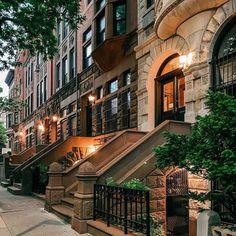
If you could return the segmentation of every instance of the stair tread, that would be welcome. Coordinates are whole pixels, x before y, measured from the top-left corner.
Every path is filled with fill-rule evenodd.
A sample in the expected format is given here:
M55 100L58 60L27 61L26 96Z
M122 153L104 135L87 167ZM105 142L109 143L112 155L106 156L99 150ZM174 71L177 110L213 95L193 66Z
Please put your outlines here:
M17 187L13 186L9 186L8 189L10 189L14 191L21 191L21 189Z
M57 212L64 216L66 216L71 218L75 215L74 214L73 208L63 205L55 205L51 207L53 208L52 209Z
M66 197L62 199L62 202L64 202L68 203L73 206L75 201L73 197Z

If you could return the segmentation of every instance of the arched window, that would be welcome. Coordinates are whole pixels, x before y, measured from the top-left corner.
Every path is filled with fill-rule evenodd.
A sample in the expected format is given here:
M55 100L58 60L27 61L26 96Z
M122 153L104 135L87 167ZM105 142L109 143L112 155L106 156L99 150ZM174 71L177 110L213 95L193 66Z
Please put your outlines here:
M236 97L236 18L235 18L229 22L220 34L216 42L213 53L213 89L217 91L223 91L228 94Z

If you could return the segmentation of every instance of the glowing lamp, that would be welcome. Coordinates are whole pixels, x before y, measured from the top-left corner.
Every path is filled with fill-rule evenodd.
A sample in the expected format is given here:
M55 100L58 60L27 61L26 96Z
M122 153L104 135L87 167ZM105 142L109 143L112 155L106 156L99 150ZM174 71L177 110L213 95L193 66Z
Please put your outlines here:
M58 117L55 115L54 114L52 118L53 122L57 122L58 121Z
M38 127L39 131L44 132L44 127L41 123Z
M88 99L90 103L94 103L95 101L95 96L91 95L89 95Z
M191 65L192 64L193 54L192 52L187 55L183 55L179 57L179 67L185 69Z

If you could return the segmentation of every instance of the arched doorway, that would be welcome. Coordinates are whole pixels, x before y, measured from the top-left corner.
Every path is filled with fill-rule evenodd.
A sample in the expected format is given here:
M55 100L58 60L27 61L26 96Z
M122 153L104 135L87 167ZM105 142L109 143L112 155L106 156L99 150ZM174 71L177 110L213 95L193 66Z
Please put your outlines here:
M189 220L188 213L188 200L187 196L188 190L188 184L187 171L184 169L178 169L173 172L170 173L166 178L166 207L167 229L167 236L188 236L188 228L189 228L188 224Z
M157 125L165 120L177 120L184 121L185 107L184 90L185 92L185 79L182 70L179 66L179 54L174 54L166 60L161 67L157 75L155 88L156 90L156 125Z

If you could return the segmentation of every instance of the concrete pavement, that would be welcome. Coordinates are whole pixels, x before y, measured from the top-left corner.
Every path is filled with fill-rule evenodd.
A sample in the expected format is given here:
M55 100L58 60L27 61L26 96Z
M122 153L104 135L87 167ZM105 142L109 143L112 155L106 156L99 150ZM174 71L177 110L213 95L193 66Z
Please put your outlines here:
M0 236L82 236L76 232L71 228L71 225L64 222L59 218L53 214L48 212L44 210L44 202L33 197L29 196L16 196L11 194L4 188L0 187ZM85 236L89 234L84 234L83 236Z

